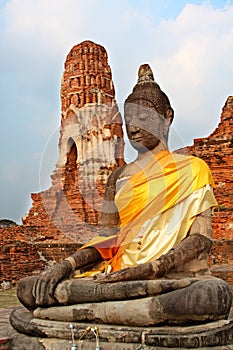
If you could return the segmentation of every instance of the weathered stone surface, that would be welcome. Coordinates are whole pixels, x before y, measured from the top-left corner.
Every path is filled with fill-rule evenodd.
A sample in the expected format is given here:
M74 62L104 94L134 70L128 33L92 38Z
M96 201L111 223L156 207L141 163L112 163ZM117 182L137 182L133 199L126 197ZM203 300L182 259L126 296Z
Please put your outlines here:
M232 294L231 289L227 283L222 280L213 278L194 282L190 286L173 291L160 295L152 297L138 298L134 300L109 301L107 302L79 304L64 306L55 306L47 308L37 308L33 313L35 317L45 319L74 322L89 322L113 324L117 324L131 326L148 326L165 323L172 324L181 324L185 325L195 322L205 322L227 318L229 313L232 302Z
M100 348L104 350L134 350L171 349L178 348L182 349L189 348L193 349L197 348L208 349L233 349L232 341L233 339L233 320L231 316L228 320L222 320L205 324L181 327L180 326L140 327L134 327L118 326L98 324L98 332L100 340ZM24 350L38 350L42 349L49 350L71 349L71 343L70 322L59 322L44 320L40 320L40 326L29 312L24 309L19 309L14 311L14 317L24 324L26 318L31 325L45 334L47 338L34 337L20 334L16 334L13 339L11 349ZM95 337L92 332L87 332L82 339L78 341L88 326L95 327L93 323L73 323L75 339L78 346L77 349L96 349ZM31 315L25 318L25 313ZM56 331L57 337L53 338Z
M9 349L12 350L44 350L47 348L42 344L44 343L39 340L40 339L28 337L22 334L15 334L12 339L12 341Z
M38 347L38 340L31 337L23 336L24 335L19 335L14 337L13 342L11 349L14 350L60 350L60 349L67 350L71 350L71 342L66 340L48 339L39 339L40 346L44 347ZM166 347L156 346L150 346L138 344L130 343L126 344L120 343L111 343L101 342L101 349L104 350L155 350L175 349L171 341L171 346ZM96 350L96 344L93 342L81 341L77 344L77 350L82 350L87 349L92 350ZM225 345L221 346L210 346L212 347L206 346L203 347L197 346L203 350L209 350L210 348L214 350L232 350L233 346L229 345ZM189 342L187 340L181 343L187 343L186 347L181 346L177 347L182 350L189 348L194 349L193 345L198 342L194 340ZM30 347L24 347L24 338L27 343L29 340ZM17 346L18 343L20 343L19 347L14 347L14 343Z
M94 302L114 300L123 300L149 296L165 293L181 288L185 288L195 282L197 279L186 278L178 280L150 280L130 281L104 284L82 279L71 279L61 282L57 287L55 291L55 297L60 304L73 304L89 302Z

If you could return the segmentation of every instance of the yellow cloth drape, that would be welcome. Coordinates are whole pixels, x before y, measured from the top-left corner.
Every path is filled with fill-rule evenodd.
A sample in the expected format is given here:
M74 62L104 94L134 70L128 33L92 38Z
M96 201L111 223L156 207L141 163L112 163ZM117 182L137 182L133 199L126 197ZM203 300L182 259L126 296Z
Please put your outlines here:
M152 261L158 258L163 254L165 254L169 251L185 238L196 216L200 213L205 211L211 206L215 206L216 202L213 193L213 188L209 185L205 185L205 186L193 192L185 199L165 211L150 219L144 222L137 235L129 245L122 256L121 268L133 266Z
M214 182L210 171L206 163L199 158L190 156L184 156L166 151L162 151L153 157L147 165L140 171L131 177L119 191L116 195L115 200L120 216L122 237L126 229L132 229L137 231L144 221L165 211L189 196L193 192L208 184L214 187Z
M196 215L209 208L217 205L213 195L210 189L207 185L214 186L214 182L209 168L205 162L199 158L171 153L166 150L153 155L143 169L131 176L121 188L115 196L115 202L119 212L120 218L120 230L117 237L105 237L97 236L83 247L91 246L95 246L102 255L104 259L109 258L108 264L112 266L112 271L116 270L125 266L130 266L137 263L149 261L165 253L186 236L191 225ZM185 214L180 216L180 221L188 222L186 227L182 226L182 232L170 232L169 244L164 237L165 233L161 225L156 224L156 221L159 217L165 228L174 215L171 209L184 202L183 210ZM134 259L130 258L130 253L135 256L134 249L142 251L143 259ZM195 193L193 196L193 201L185 200ZM145 223L148 223L149 230L145 230ZM148 246L148 241L150 249L145 249L144 244ZM142 237L137 237L140 231L142 233ZM194 210L189 209L190 205L196 209ZM140 250L138 244L139 239L140 241ZM154 220L153 226L150 224ZM144 237L144 241L140 238ZM135 238L137 241L135 246ZM105 253L109 251L109 255ZM155 252L151 255L151 251Z

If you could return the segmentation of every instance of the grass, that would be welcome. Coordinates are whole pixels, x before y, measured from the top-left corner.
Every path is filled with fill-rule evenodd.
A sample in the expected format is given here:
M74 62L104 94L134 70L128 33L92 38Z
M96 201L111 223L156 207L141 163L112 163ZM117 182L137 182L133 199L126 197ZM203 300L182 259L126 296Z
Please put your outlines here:
M17 298L16 293L16 289L14 288L12 288L4 291L0 291L0 308L6 308L21 305Z

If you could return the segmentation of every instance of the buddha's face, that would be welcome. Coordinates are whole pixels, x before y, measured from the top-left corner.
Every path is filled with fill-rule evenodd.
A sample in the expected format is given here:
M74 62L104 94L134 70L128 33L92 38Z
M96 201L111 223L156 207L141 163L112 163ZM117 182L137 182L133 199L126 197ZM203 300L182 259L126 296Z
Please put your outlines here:
M155 110L153 106L150 101L142 100L138 100L133 103L127 103L125 106L125 116L126 128L129 140L131 144L138 152L143 153L149 150L153 149L161 142L166 145L167 141L168 131L170 123L166 118L158 114Z

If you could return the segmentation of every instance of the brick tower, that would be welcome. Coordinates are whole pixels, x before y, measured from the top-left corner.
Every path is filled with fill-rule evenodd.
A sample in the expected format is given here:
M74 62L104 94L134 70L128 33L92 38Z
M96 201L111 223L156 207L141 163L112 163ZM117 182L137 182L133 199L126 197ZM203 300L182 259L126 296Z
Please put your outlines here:
M215 211L213 219L213 228L214 238L227 240L228 239L233 239L233 177L232 173L233 161L233 96L229 96L226 101L222 110L220 122L217 128L206 138L199 138L194 140L194 145L189 148L190 153L205 160L209 166L212 172L216 186L214 192L219 205L219 206Z
M61 84L61 108L62 112L59 145L59 158L52 176L52 185L50 189L36 194L32 194L33 205L28 214L23 220L24 225L39 227L40 233L46 240L50 238L64 240L64 237L83 243L96 234L96 227L99 222L103 196L107 179L113 169L124 164L123 152L124 148L122 125L122 119L115 100L115 94L111 71L108 61L106 50L101 46L90 41L85 41L73 47L67 56Z
M226 101L222 110L220 122L215 130L206 138L199 138L194 140L193 146L187 148L190 153L205 160L211 169L216 186L214 190L215 195L218 202L218 207L215 209L212 220L213 232L213 244L210 256L210 265L213 265L211 270L214 275L225 280L233 287L233 199L233 176L232 172L233 166L233 96L229 96Z

